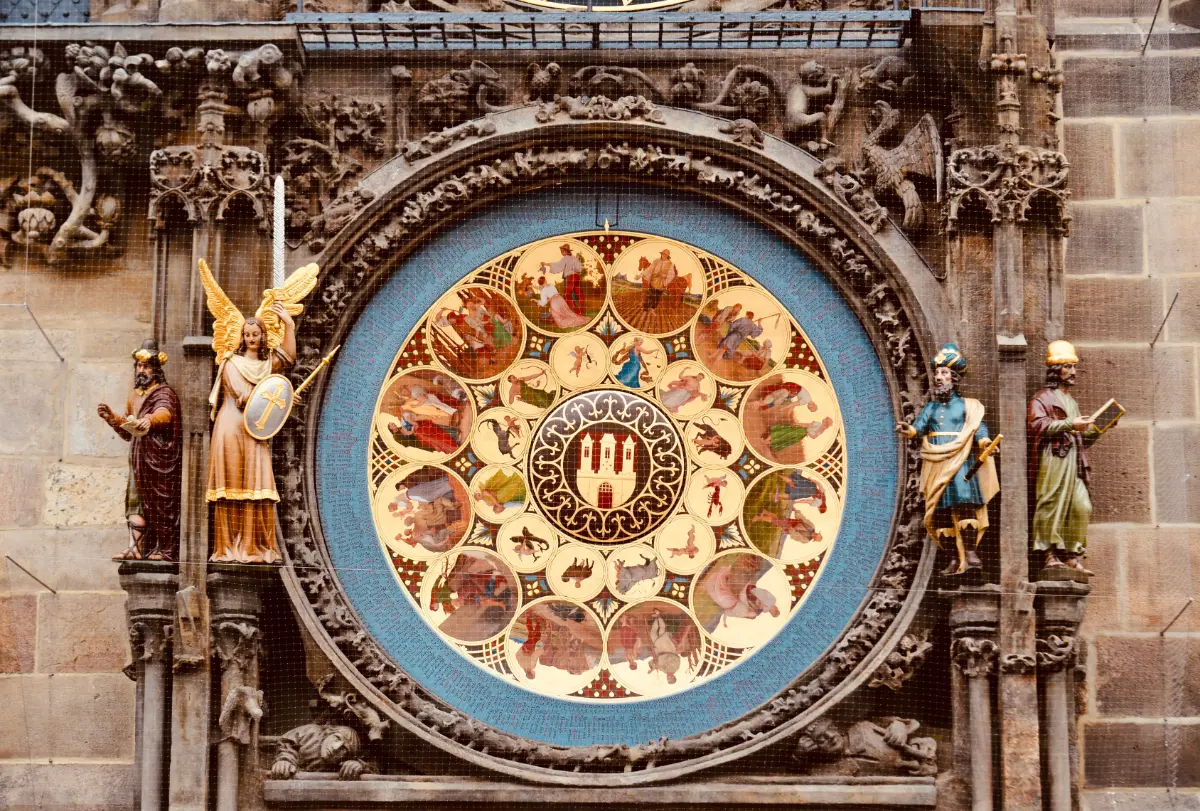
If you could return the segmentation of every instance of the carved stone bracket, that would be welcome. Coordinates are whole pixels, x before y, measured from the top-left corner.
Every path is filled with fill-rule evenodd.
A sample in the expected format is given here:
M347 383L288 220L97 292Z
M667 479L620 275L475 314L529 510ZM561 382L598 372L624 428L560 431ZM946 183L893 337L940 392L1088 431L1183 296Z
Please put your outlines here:
M160 229L165 224L167 203L173 201L182 207L190 221L214 222L222 220L230 205L240 196L251 204L259 226L264 229L269 225L270 191L266 158L262 153L245 146L201 147L193 146L179 146L155 150L150 156L151 189L148 215Z
M863 234L852 234L812 205L803 191L730 160L725 151L700 143L685 148L654 138L644 125L629 140L613 140L610 130L586 132L583 125L570 136L579 147L535 146L480 155L476 161L447 160L447 174L431 174L365 216L351 239L339 233L362 212L363 205L326 225L322 235L328 246L320 261L325 269L315 303L306 310L298 363L291 373L299 380L311 370L325 352L324 342L339 339L353 318L352 297L378 282L430 227L486 201L550 183L592 180L598 177L678 183L740 206L751 206L777 228L809 246L878 329L880 352L907 404L921 401L926 385L916 328L892 275L858 247ZM347 676L364 679L376 696L360 691L408 730L454 753L469 751L471 760L536 780L577 783L581 772L599 780L606 773L627 783L667 779L675 765L737 750L752 751L793 727L789 722L834 692L846 679L870 677L859 670L865 662L883 660L877 645L891 632L910 595L925 547L915 465L906 467L906 488L896 526L873 596L826 656L763 707L731 723L696 736L633 745L562 747L530 740L484 725L443 702L407 675L367 633L341 591L322 547L306 465L317 416L309 410L322 396L317 392L298 408L297 427L274 443L279 469L290 471L281 482L280 522L297 592L323 632L348 663ZM358 191L367 202L377 193L365 186Z
M951 654L955 666L968 678L977 678L990 675L995 672L998 647L995 641L991 639L965 636L960 636L954 640L952 647Z
M957 231L961 210L971 202L976 202L989 214L992 221L1012 220L1027 222L1037 203L1044 202L1051 225L1059 229L1062 236L1067 236L1070 219L1066 206L1071 192L1067 189L1069 162L1061 152L1021 145L1013 146L1005 144L960 149L952 153L947 163L948 192L945 219L945 231L950 235Z

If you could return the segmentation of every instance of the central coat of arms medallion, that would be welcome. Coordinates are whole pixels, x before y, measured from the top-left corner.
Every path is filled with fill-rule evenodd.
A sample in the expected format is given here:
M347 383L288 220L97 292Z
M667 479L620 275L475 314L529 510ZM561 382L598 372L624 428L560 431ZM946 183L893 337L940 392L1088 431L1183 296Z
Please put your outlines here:
M620 543L643 537L658 528L671 514L682 497L686 483L687 459L681 434L664 410L638 394L614 389L601 389L573 395L558 405L540 422L531 444L528 465L533 502L558 530L580 540L599 543Z

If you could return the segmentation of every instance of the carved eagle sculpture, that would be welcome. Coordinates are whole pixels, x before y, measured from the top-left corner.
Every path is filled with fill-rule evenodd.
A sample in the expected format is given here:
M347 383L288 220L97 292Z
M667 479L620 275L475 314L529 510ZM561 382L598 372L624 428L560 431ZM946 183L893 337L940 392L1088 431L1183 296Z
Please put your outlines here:
M881 144L900 126L901 114L886 101L880 100L875 102L871 115L873 128L864 140L862 147L862 162L857 173L872 186L876 196L886 191L896 195L904 205L903 225L907 230L920 227L923 220L923 204L912 178L917 176L933 182L936 198L940 203L943 181L943 166L941 144L934 120L929 114L924 115L896 148L887 148Z

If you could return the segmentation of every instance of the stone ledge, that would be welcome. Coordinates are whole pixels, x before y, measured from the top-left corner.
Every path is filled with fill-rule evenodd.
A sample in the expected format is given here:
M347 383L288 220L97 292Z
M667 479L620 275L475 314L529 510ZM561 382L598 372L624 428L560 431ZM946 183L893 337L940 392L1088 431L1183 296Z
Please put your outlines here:
M933 778L910 777L773 778L702 781L679 784L603 789L601 801L593 788L542 786L464 777L430 777L367 775L358 781L341 781L323 773L301 773L293 780L269 780L264 783L264 799L269 807L280 808L332 809L352 805L357 808L384 808L401 802L410 808L417 804L472 803L472 807L485 805L530 807L534 805L573 806L578 810L588 807L610 807L623 804L660 804L670 806L718 806L725 809L770 805L808 805L903 808L933 808L938 800Z

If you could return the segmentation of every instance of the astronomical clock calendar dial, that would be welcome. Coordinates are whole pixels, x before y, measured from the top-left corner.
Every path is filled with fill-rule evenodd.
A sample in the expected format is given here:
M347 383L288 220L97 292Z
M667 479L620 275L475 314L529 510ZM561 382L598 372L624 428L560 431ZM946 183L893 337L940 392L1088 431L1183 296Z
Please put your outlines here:
M750 658L786 624L806 597L838 537L846 465L841 410L823 365L796 319L746 273L711 254L673 240L616 231L568 234L526 245L478 268L444 293L401 345L376 403L367 469L375 529L400 587L439 637L480 668L535 693L585 702L608 702L665 696L704 682Z

